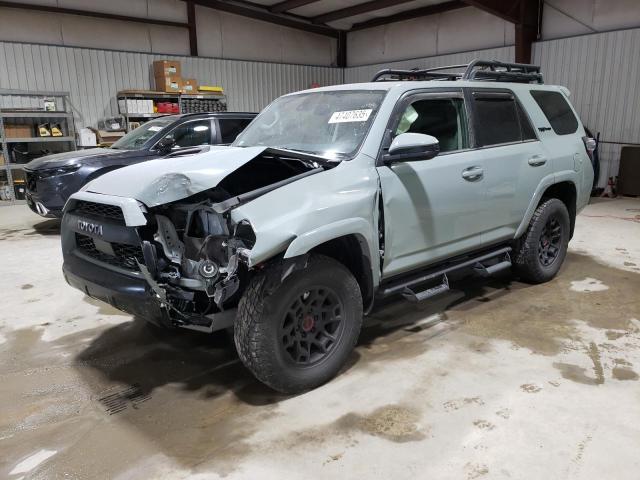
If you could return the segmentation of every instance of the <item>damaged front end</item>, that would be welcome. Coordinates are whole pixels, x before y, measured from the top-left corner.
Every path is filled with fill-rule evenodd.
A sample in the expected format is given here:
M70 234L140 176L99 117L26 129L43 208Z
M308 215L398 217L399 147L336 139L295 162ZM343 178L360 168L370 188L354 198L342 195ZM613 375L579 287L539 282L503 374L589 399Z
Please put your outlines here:
M264 265L251 266L249 259L250 252L256 241L256 234L248 220L232 221L231 210L272 190L310 175L316 174L331 166L321 166L307 156L281 152L269 149L257 158L228 175L217 186L186 198L147 209L147 224L138 228L144 262L135 261L165 316L172 325L204 331L212 331L230 326L233 322L235 309L253 270L263 268Z

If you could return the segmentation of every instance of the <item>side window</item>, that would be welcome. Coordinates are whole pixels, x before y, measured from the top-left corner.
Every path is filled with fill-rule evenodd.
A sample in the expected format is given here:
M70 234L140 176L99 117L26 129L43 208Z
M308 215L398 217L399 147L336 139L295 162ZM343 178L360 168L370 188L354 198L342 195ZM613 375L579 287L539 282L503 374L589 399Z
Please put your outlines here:
M543 112L550 123L555 133L559 135L563 135L575 133L578 127L578 122L569 105L564 96L558 92L538 90L532 90L530 93Z
M248 125L251 121L251 119L226 119L222 118L224 119L219 119L221 142L224 144L228 144L232 143L235 139Z
M174 144L174 148L194 147L195 146L210 144L211 142L211 124L210 120L198 121L188 122L175 128L174 130L165 137L173 140Z
M475 116L476 134L478 142L482 147L487 146L518 142L522 141L523 137L520 125L520 121L517 103L516 103L512 94L499 92L473 92Z
M441 153L469 148L467 123L463 98L433 98L417 100L411 103L405 110L396 129L395 136L404 133L418 133L431 135L438 139Z

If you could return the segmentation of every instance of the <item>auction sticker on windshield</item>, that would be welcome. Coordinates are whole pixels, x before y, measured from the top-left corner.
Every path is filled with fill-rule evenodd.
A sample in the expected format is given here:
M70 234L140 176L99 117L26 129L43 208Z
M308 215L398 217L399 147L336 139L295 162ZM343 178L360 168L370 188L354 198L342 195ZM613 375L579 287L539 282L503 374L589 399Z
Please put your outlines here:
M372 109L360 109L362 110L341 111L333 113L328 122L330 124L334 123L357 122L362 122L367 121L372 112Z

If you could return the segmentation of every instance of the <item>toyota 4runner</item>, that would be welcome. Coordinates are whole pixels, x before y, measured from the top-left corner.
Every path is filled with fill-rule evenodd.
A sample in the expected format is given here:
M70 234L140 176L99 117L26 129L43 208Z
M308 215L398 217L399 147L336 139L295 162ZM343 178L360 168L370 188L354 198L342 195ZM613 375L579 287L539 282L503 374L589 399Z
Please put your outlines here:
M588 203L593 177L591 159L594 147L570 103L568 89L544 84L538 66L477 60L468 65L424 70L385 70L369 83L325 87L286 95L272 102L229 147L203 147L117 170L93 180L67 202L62 227L63 269L67 283L124 311L170 327L179 327L208 332L233 326L235 345L242 361L258 379L277 390L291 394L319 386L337 374L358 340L363 316L371 311L376 299L397 295L417 303L449 290L449 276L472 272L485 277L511 268L524 281L535 283L551 280L561 267L573 232L576 213Z

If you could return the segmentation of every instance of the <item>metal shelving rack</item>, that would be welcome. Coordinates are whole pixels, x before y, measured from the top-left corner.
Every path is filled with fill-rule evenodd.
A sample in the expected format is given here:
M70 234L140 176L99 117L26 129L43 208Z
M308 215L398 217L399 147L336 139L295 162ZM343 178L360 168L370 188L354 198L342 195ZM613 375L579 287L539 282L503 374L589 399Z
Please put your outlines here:
M75 128L73 114L70 109L69 93L53 91L27 91L11 89L0 89L0 138L1 152L4 160L0 168L0 189L4 189L4 202L0 198L0 206L4 203L16 204L16 187L19 183L14 172L23 171L24 164L16 163L11 155L10 145L18 143L64 143L66 148L62 151L75 150ZM55 119L63 122L62 130L64 135L59 137L38 137L6 138L5 131L6 119L32 120L34 128L40 120L45 121ZM44 110L45 99L54 99L56 110L52 111ZM8 104L12 105L21 104L30 106L24 107L4 106ZM23 173L23 179L21 183L25 181Z
M127 111L127 100L141 99L144 100L152 100L155 105L158 101L169 100L179 104L179 113L195 113L189 107L195 101L201 100L218 102L220 106L219 111L226 111L227 107L226 95L219 93L205 93L201 92L194 94L171 93L145 90L124 90L117 92L117 100L120 115L124 116L126 131L130 131L130 123L133 121L143 121L164 116L178 114L176 113L135 113ZM120 106L124 105L124 111ZM122 104L119 102L123 100Z

